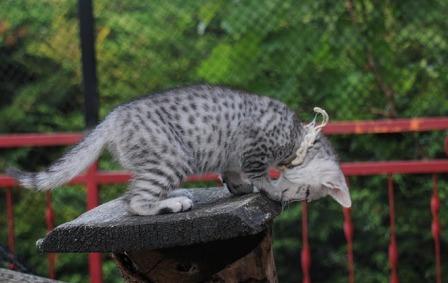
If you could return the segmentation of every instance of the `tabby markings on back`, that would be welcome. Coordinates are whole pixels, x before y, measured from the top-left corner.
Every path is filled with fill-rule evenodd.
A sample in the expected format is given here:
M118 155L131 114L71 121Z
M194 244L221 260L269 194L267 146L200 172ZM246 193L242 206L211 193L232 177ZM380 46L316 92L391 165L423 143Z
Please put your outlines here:
M223 87L203 85L175 89L143 97L116 108L93 130L78 144L50 166L47 170L35 173L9 169L8 173L17 179L23 187L38 190L49 190L68 182L96 160L104 148L107 148L124 168L132 172L132 177L125 198L131 213L139 215L152 215L190 210L193 204L190 194L186 190L176 189L188 175L206 172L220 172L228 188L234 194L243 194L260 190L273 200L285 202L306 199L310 201L327 194L331 195L331 190L341 190L340 170L336 157L327 140L320 134L314 145L308 150L307 157L301 166L307 173L302 184L292 187L276 186L268 175L268 170L294 158L294 154L303 139L304 127L293 112L282 103L273 99ZM308 175L325 176L329 170L336 172L330 181L324 179L316 184L307 183ZM326 164L326 172L318 172L321 164Z

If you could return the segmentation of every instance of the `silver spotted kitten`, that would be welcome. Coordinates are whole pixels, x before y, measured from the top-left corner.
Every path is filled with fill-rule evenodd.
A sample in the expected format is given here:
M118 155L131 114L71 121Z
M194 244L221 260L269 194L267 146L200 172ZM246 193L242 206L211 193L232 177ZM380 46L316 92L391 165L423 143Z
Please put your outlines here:
M206 172L220 172L228 188L234 194L243 194L260 190L273 200L287 202L293 200L314 199L341 189L341 174L327 174L329 170L340 172L336 157L328 142L323 136L319 135L301 167L307 172L302 185L296 189L276 187L268 175L268 168L288 164L293 158L304 136L304 128L293 112L280 102L272 99L222 87L200 85L175 89L147 96L117 107L92 131L77 145L44 171L36 173L26 172L10 168L7 173L16 178L23 187L38 190L48 190L68 182L95 161L102 151L106 147L124 168L131 171L133 176L125 197L131 213L139 215L152 215L190 210L193 204L191 197L187 191L177 189L186 176ZM311 186L305 182L310 175L327 176L336 180L327 180L321 178ZM325 163L325 172L319 172L320 163Z

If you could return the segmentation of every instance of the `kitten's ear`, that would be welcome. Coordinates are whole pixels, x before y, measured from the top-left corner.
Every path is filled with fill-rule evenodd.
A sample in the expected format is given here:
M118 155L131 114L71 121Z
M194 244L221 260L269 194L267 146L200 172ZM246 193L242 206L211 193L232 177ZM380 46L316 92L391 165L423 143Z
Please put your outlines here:
M344 178L341 178L341 180L335 183L326 184L325 186L327 187L329 191L329 195L344 207L348 208L351 207L351 199L348 187L346 183Z

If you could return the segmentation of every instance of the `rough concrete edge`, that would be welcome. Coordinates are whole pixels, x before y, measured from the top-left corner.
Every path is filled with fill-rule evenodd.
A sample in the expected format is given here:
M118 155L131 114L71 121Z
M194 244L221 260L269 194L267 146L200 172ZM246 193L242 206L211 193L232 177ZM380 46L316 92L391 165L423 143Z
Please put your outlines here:
M5 283L11 283L26 282L47 283L63 283L63 281L59 281L42 277L37 276L35 275L23 273L15 271L2 268L0 268L0 282Z
M248 199L247 202L234 208L234 209L228 212L237 219L238 218L241 229L231 236L218 237L205 241L201 241L201 239L196 239L188 244L196 244L216 240L223 240L235 237L259 233L270 225L275 217L281 212L281 206L263 196L258 196L251 199ZM72 247L62 248L51 243L58 242L56 238L65 237L74 231L70 229L70 225L64 225L70 222L68 222L57 227L44 238L40 239L36 242L36 246L40 251L47 252L92 252L96 251L105 252L120 252L125 250L126 245L122 245L122 247L115 247L109 250L98 247L94 248L89 248L89 250L75 249ZM250 209L252 203L259 201L266 202L261 206L266 207L270 210L263 213L263 218L260 218L258 214L261 209L260 205L254 206L257 209ZM165 248L183 245L180 243L173 242L161 247ZM84 226L88 229L101 229L101 226ZM158 247L152 247L151 245L147 245L140 248L160 248ZM203 217L196 219L197 222ZM47 243L53 239L54 240L49 244ZM154 224L148 223L149 226ZM81 234L79 238L83 238Z

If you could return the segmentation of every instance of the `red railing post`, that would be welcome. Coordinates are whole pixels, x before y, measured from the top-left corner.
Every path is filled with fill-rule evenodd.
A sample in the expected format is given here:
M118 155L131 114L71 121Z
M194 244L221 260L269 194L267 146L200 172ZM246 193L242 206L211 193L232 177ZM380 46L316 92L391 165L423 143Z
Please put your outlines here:
M93 164L87 171L86 175L87 197L87 209L89 210L95 208L99 203L99 192L96 180L97 164ZM102 262L101 253L89 253L89 265L90 283L103 283L102 272Z
M15 233L14 220L13 201L13 197L12 188L8 188L6 191L6 203L7 225L7 230L8 248L10 253L15 254ZM11 264L9 266L10 269L15 269L15 265Z
M396 238L395 214L394 203L394 190L392 176L388 174L388 199L389 203L390 221L390 241L388 250L390 269L391 267L390 282L393 283L399 283L398 272L398 248Z
M448 156L448 137L446 137L444 143L445 154Z
M437 175L433 175L433 194L431 198L430 205L432 216L432 224L431 229L434 240L435 254L435 278L436 283L442 283L441 276L441 263L440 240L440 227L439 214L440 202L438 192L438 179Z
M343 208L343 212L344 222L343 227L344 233L347 243L347 258L348 278L348 282L350 283L354 283L355 281L354 270L354 264L353 245L353 241L354 229L351 217L351 208ZM346 182L349 187L349 180L350 179L346 178Z
M46 192L46 205L45 216L47 228L47 231L50 232L54 227L54 213L52 205L52 196L50 191ZM49 278L54 279L56 278L55 268L56 266L56 254L54 253L48 253L48 274Z
M301 264L303 275L302 283L311 283L310 270L311 265L311 261L310 248L308 238L308 206L305 200L302 203L302 243L301 260Z
M347 263L348 273L348 281L349 283L353 283L355 282L354 271L354 266L353 245L353 236L354 232L353 225L351 219L351 209L349 208L343 208L344 222L344 232L347 243L347 257L348 265Z

